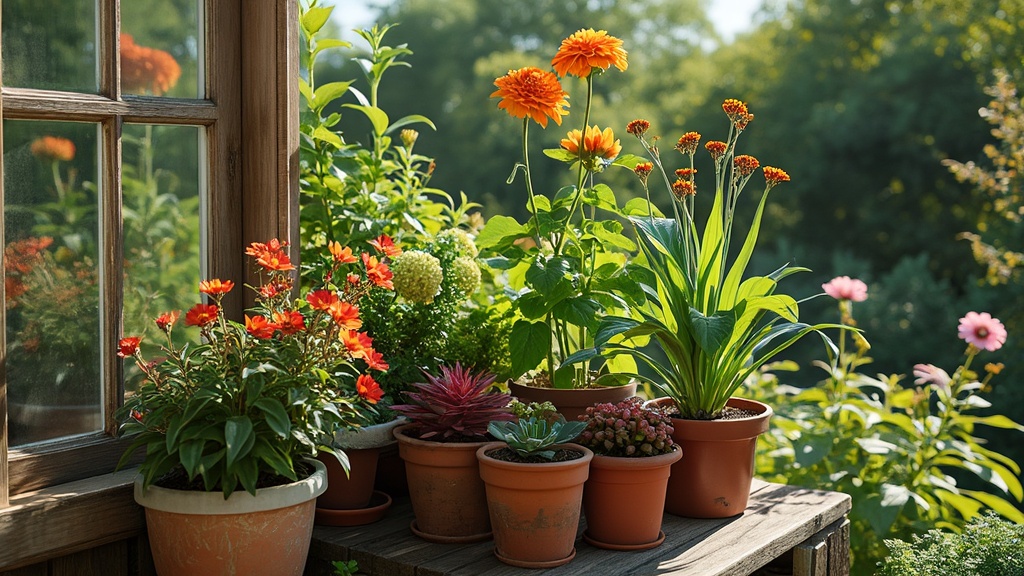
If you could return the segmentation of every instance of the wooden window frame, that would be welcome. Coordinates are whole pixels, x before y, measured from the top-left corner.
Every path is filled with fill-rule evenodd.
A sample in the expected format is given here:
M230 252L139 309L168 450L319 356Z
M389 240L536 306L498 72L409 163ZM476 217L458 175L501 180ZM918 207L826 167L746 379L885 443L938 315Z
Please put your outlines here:
M128 122L201 126L206 131L207 165L206 275L214 277L241 279L246 273L243 258L244 245L275 237L289 240L295 248L298 240L298 0L205 0L205 99L184 99L123 95L119 93L119 0L100 0L100 93L96 95L4 87L0 96L0 119L76 120L101 123L103 132L101 173L103 222L120 222L121 127ZM116 394L105 394L105 427L104 432L15 450L8 450L6 422L6 380L0 376L0 520L14 496L111 472L126 443L112 437L117 427L111 415L123 398L122 363L112 354L106 354L102 367L105 382L118 382ZM102 350L115 350L121 331L122 283L110 281L103 321ZM123 248L120 236L114 233L101 247L101 258L109 279L121 269ZM239 295L225 302L226 313L239 318L244 304ZM51 528L38 528L40 535L53 539ZM6 350L4 330L0 329L0 353ZM12 558L0 558L0 570L11 565ZM20 532L30 527L14 526Z

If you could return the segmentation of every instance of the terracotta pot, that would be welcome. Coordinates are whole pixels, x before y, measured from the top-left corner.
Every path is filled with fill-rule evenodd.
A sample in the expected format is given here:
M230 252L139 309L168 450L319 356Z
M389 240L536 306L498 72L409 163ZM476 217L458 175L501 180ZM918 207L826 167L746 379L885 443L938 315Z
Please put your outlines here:
M590 475L584 486L583 505L587 526L584 538L589 544L603 548L617 550L640 550L652 548L661 544L665 537L661 529L667 486L672 465L682 457L682 451L677 447L673 452L649 457L618 457L595 455L590 465Z
M480 475L476 452L486 442L447 443L422 440L406 435L405 431L412 429L415 425L406 425L396 429L393 434L398 441L399 453L405 464L410 498L415 518L410 528L416 535L431 542L450 543L465 543L486 540L491 537L490 521L488 516L484 485Z
M742 514L747 505L753 473L757 437L768 429L769 420L774 411L769 406L756 401L732 397L726 405L758 412L757 416L732 420L692 420L672 418L673 432L672 439L682 448L683 456L672 468L668 483L665 510L674 515L695 518L724 518ZM667 397L650 401L660 406L673 406L673 401Z
M636 395L637 383L633 382L622 386L617 386L581 389L561 389L530 386L519 382L509 381L508 385L511 393L524 403L535 402L540 403L548 401L554 405L567 421L576 421L580 415L584 414L587 408L598 403L610 403L614 404Z
M395 443L393 430L405 422L404 418L385 423L341 432L335 435L334 447L344 451L349 460L349 469L347 473L333 454L322 454L317 457L326 466L328 477L328 488L317 500L317 509L340 510L353 510L367 507L373 495L377 471L378 458L381 448Z
M326 486L326 470L319 461L309 461L317 469L310 477L295 483L256 490L255 496L243 491L236 491L227 499L219 492L182 491L151 486L143 492L141 476L135 480L135 501L145 508L148 536L156 571L161 576L193 576L197 574L259 574L263 576L302 576L305 565L313 527L315 501Z
M581 451L585 456L571 461L543 463L521 463L501 461L488 456L487 452L506 447L506 443L494 442L480 447L476 454L480 464L480 473L486 485L487 503L495 540L494 554L503 562L515 566L533 568L546 568L567 564L575 555L575 541L578 528L584 483L587 479L593 452L586 448L575 444L565 444L554 447Z

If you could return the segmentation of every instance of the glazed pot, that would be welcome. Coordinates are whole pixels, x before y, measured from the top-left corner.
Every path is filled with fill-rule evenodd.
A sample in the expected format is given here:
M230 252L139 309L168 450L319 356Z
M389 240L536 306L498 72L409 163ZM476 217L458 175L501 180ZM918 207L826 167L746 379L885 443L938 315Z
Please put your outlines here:
M742 514L747 506L754 469L754 461L757 437L766 431L773 411L768 405L748 399L731 398L726 405L755 412L757 416L728 420L691 420L672 417L673 441L682 448L683 456L672 467L667 489L665 511L675 515L693 518L725 518ZM670 398L659 398L649 402L661 406L675 406Z
M448 543L465 543L487 540L492 536L483 482L481 478L476 453L486 442L449 443L421 440L405 433L414 429L414 425L404 425L394 430L394 437L398 440L399 454L405 464L410 499L415 518L410 527L416 535L431 542Z
M197 574L259 574L263 576L302 576L312 534L316 498L322 493L326 485L326 470L321 462L309 461L316 471L307 478L290 484L258 489L255 496L243 490L236 491L226 500L221 492L209 492L176 490L153 486L143 491L141 475L135 479L135 501L145 508L148 536L156 571L161 576L193 576Z
M530 463L508 462L491 457L488 453L508 446L500 441L480 446L476 454L480 464L480 474L486 486L487 505L495 540L494 554L504 563L526 568L547 568L566 564L574 558L576 534L578 530L584 483L587 479L593 452L576 444L556 445L554 449L566 448L584 454L581 458L560 462Z
M584 485L583 506L587 527L583 536L585 541L597 547L616 550L641 550L656 547L664 541L665 536L661 529L667 486L672 465L682 457L682 451L677 446L672 452L648 457L619 457L595 455L591 461L589 477Z
M508 381L510 393L524 403L534 402L541 403L548 401L552 403L567 421L577 421L581 415L585 414L586 408L599 403L610 403L614 404L636 395L637 384L635 381L625 385L582 389L537 387L528 385L522 382Z

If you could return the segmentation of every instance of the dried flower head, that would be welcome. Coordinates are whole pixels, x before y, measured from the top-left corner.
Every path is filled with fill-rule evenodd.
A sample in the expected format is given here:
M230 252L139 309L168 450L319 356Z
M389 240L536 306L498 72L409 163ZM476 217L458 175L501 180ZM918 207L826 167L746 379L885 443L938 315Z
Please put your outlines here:
M747 104L737 99L729 98L724 101L722 105L723 110L732 122L737 122L745 119L749 113Z
M439 260L429 253L417 250L410 250L404 252L392 260L391 269L394 275L393 281L396 292L401 296L412 302L426 304L433 302L434 298L438 293L443 279L443 271Z
M639 138L649 130L650 126L650 122L643 119L636 119L629 122L626 127L626 132Z
M497 108L506 110L512 117L519 118L529 117L545 129L549 118L560 126L563 117L568 114L568 95L563 89L554 73L533 67L526 67L518 70L510 71L506 75L496 79L494 84L499 88L489 96L501 98Z
M38 158L43 159L62 161L70 161L74 159L76 151L76 147L72 141L66 138L51 136L43 136L33 141L30 146L31 153Z
M557 74L562 77L569 75L586 78L596 69L606 70L613 65L623 72L628 66L626 51L622 47L622 40L610 35L604 30L596 31L592 29L581 29L562 41L560 48L552 60L551 64Z
M692 131L686 133L679 138L674 148L684 154L694 154L697 149L701 138L701 134Z
M676 170L675 171L675 175L680 179L686 180L693 181L695 176L697 172L697 168L681 168Z

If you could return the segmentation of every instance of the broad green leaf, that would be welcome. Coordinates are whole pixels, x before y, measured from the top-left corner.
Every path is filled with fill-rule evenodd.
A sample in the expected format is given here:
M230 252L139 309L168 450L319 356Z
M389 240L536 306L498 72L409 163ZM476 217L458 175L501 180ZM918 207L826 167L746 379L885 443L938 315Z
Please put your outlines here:
M195 477L204 446L205 442L201 440L192 440L194 441L183 442L179 448L178 454L182 464L190 480Z
M512 217L500 215L495 215L490 218L475 240L479 250L484 250L510 244L517 239L530 236L528 228L520 224Z
M664 214L659 209L644 198L632 198L626 202L622 210L623 215L629 216L648 217L653 210L653 216L659 218L663 218Z
M639 326L640 322L632 318L617 316L606 316L602 320L600 325L594 336L594 345L601 348L613 338Z
M352 83L351 81L343 81L341 82L333 82L322 85L316 88L313 94L313 109L319 113L329 104L346 93Z
M689 317L697 343L707 356L713 356L718 352L722 345L729 341L736 322L735 312L721 312L708 316L703 315L698 309L690 307Z
M563 148L559 148L555 149L546 149L542 152L547 156L556 160L567 163L571 163L577 161L579 158L578 154L573 153Z
M333 7L321 7L309 8L301 18L301 23L302 29L306 32L307 36L312 36L319 32L320 30L330 17Z
M605 184L598 184L592 188L584 189L583 200L585 204L613 212L618 213L619 211L614 192L610 187Z
M509 353L511 358L513 377L517 377L529 370L536 368L546 357L551 345L551 333L547 324L543 322L532 322L525 320L517 320L513 326L509 338Z
M599 221L588 227L588 231L594 235L604 245L605 249L612 247L618 248L627 252L632 252L636 250L636 246L634 242L627 237L620 233L621 227L620 223L613 221Z
M351 43L340 39L325 38L316 42L316 46L311 55L315 58L322 51L334 48L349 48L353 45Z
M878 438L873 437L871 438L854 438L855 442L864 450L870 454L887 455L894 450L896 450L897 446L889 442L884 441Z
M892 526L903 507L910 498L909 490L901 486L883 483L880 488L880 493L871 494L861 498L854 498L854 508L860 512L860 516L867 519L871 526L877 534L888 534Z
M544 258L538 257L526 272L526 281L543 295L555 292L560 285L572 284L568 276L571 270L571 264L567 259L559 257Z
M632 170L639 164L647 161L645 158L631 154L624 154L615 159L611 164L615 166L621 166Z
M375 135L383 136L389 124L389 120L387 115L384 111L377 107L360 105L350 103L346 103L342 106L361 111L370 121L373 126Z
M800 466L805 468L816 465L828 456L833 446L833 443L835 438L833 434L827 432L820 434L813 434L801 437L799 441L794 442L794 456L795 460Z
M317 126L314 130L312 137L317 140L329 143L338 148L344 147L344 143L342 139L338 134L323 126Z
M281 403L271 398L263 397L255 402L255 407L263 412L269 426L277 435L283 438L287 438L290 433L291 425L289 416Z
M299 89L300 93L304 98L308 107L312 109L314 105L314 99L312 90L309 84L303 79L299 77Z
M392 133L396 130L408 125L419 123L425 124L436 131L436 127L430 119L421 115L415 114L403 117L396 121L387 128L387 133Z
M225 425L226 463L229 468L240 458L245 456L251 448L254 442L253 425L251 420L246 416L237 416L228 419Z
M584 326L591 330L597 329L599 322L598 316L601 311L601 307L599 303L590 298L583 296L579 296L563 300L552 308L552 313L555 318L565 321L576 326Z

